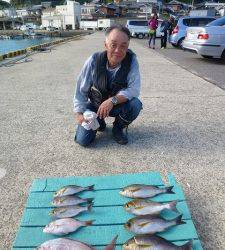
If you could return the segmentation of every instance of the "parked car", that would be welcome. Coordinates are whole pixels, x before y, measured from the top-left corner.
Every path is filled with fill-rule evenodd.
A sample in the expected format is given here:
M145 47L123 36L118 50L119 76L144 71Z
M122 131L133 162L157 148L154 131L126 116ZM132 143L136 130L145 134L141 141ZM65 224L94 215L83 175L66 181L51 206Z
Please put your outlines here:
M20 28L21 32L22 31L32 30L32 27L29 25L21 25Z
M136 37L141 39L148 35L149 30L148 25L148 21L146 20L127 20L127 22L126 26L129 30L131 34L132 37Z
M127 22L126 26L129 30L130 32L132 37L136 37L142 39L146 36L150 35L149 34L148 20L127 20ZM159 19L158 22L158 27L156 31L156 37L160 37L161 36L160 27L162 20Z
M181 46L186 34L186 29L189 27L199 27L199 26L203 27L214 20L216 19L213 17L191 17L185 16L187 17L183 17L179 18L177 24L175 28L173 29L172 34L170 37L170 41L173 46L177 47L181 47Z
M187 33L185 39L183 43L183 48L186 50L197 53L198 54L205 58L215 57L216 58L221 58L225 61L225 17L223 17L213 21L206 26L204 27L195 27L189 28L187 29Z
M58 30L58 28L50 26L46 27L46 30L49 31L54 31Z
M57 29L57 28L49 26L45 28L47 29L45 30L50 31L56 31Z

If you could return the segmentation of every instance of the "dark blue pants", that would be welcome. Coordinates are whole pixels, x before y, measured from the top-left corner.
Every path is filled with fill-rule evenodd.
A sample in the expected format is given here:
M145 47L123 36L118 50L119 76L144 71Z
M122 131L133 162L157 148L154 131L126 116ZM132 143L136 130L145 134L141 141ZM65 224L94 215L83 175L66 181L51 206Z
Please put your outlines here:
M161 37L161 48L164 48L162 47L166 48L167 44L167 31L163 32L163 35Z
M140 112L142 108L142 104L138 98L134 98L125 103L117 105L110 111L109 116L114 117L120 116L118 117L120 117L129 124L136 119ZM86 147L87 146L92 142L93 142L96 136L97 131L90 130L86 130L84 127L79 124L78 125L75 137L75 141L82 146ZM97 110L91 103L86 108L94 112L97 112ZM101 121L99 118L99 123L101 123Z

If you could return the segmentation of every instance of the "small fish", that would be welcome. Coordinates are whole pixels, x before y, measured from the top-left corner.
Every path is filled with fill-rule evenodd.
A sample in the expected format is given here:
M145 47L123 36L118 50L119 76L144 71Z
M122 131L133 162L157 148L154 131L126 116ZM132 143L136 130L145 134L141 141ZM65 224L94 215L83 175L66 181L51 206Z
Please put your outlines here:
M163 188L159 188L155 186L150 185L138 184L134 184L123 188L119 193L124 196L132 198L150 198L160 194L166 193L170 194L174 194L173 190L172 192L173 186Z
M92 225L93 221L81 221L70 218L66 218L62 219L59 219L52 222L47 225L43 230L44 233L47 233L57 235L65 235L69 233L74 232L79 228L81 227L88 226Z
M166 220L158 216L150 215L144 215L142 216L136 217L129 220L124 226L126 229L136 234L154 234L158 232L162 232L173 226L183 224L185 224L186 223L182 221L182 215L181 215L176 218L172 220Z
M124 207L127 212L137 215L145 215L149 214L150 215L158 215L165 209L171 210L177 213L179 213L177 209L176 210L177 201L174 201L166 203L160 203L152 201L148 201L143 199L136 199L131 201L130 201L125 204Z
M59 238L55 239L49 240L40 245L37 249L38 250L94 250L96 249L91 246L90 246L85 243L75 240L64 238Z
M90 204L86 206L66 206L53 209L49 214L49 215L54 217L57 218L66 218L73 217L79 214L84 211L90 211L92 207L92 204Z
M123 250L191 250L192 248L192 241L190 241L183 245L182 246L178 246L158 236L152 235L137 235L130 239L122 246Z
M68 196L59 197L55 197L53 200L52 205L56 206L57 207L65 206L76 205L83 203L86 203L91 204L93 200L93 198L91 198L83 199L77 196L72 195L68 195Z
M94 190L94 185L89 186L85 187L78 186L74 185L67 185L69 186L65 186L60 189L59 190L55 192L53 196L56 197L60 197L68 195L72 195L83 191L90 191Z
M103 249L105 250L114 250L116 246L116 241L118 237L118 235L115 237L114 237L110 244Z

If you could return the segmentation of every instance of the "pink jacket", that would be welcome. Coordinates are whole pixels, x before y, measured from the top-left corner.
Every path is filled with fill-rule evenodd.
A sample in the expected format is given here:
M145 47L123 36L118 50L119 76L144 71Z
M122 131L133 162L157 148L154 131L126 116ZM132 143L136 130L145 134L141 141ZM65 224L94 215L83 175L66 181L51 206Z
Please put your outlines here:
M149 28L153 30L156 30L158 26L158 22L157 19L153 19L155 18L151 19L150 19L148 23Z

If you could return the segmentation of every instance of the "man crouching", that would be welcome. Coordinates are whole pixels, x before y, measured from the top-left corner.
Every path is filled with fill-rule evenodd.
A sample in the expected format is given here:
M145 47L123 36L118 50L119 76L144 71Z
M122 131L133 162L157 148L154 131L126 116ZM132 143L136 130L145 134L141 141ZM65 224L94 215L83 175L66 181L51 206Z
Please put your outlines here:
M86 61L78 78L76 90L74 97L74 111L76 114L76 118L78 125L75 137L76 142L83 146L88 146L96 137L97 130L87 130L81 124L85 121L83 113L87 110L97 113L97 118L100 125L97 131L104 131L106 127L105 118L109 116L116 118L113 124L112 134L115 141L120 144L127 144L128 142L127 134L123 130L136 119L142 108L142 104L138 98L140 91L140 77L139 66L135 54L130 50L128 50L130 38L130 32L126 27L119 25L115 25L107 29L105 36L105 45L106 51L94 54Z

